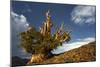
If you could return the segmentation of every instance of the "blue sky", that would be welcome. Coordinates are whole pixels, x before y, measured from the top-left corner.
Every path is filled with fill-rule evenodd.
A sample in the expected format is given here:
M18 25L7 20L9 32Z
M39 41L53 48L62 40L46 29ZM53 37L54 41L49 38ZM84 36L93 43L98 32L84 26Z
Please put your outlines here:
M91 39L95 38L96 32L96 23L95 18L96 20L95 8L96 10L95 6L84 5L80 5L64 4L54 4L46 3L30 2L13 1L11 5L11 27L15 30L12 30L13 34L12 32L12 40L13 38L12 43L13 45L12 46L14 51L13 53L14 55L18 55L19 53L17 51L18 49L16 47L17 44L18 38L16 38L15 34L26 30L27 29L29 25L36 27L38 29L42 24L46 17L45 18L45 13L49 10L50 10L50 14L52 18L52 23L57 25L60 26L62 22L64 22L65 28L65 30L70 29L72 30L71 35L71 39L70 43L84 39L86 40L86 38ZM54 29L52 29L53 31L54 33ZM15 44L16 42L16 45L13 44Z

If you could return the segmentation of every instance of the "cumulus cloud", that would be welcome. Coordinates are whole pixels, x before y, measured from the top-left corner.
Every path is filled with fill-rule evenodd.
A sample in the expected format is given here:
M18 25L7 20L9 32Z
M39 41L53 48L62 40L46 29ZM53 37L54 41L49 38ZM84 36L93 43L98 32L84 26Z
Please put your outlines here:
M27 21L26 17L23 15L18 15L16 12L15 14L12 10L11 15L11 24L13 28L15 31L20 32L24 31L28 28L29 24Z
M11 39L12 41L11 42L12 46L11 44L12 48L12 55L15 56L22 56L26 54L21 50L23 49L19 48L18 47L19 43L20 43L19 39L17 35L21 32L22 32L28 29L29 25L29 24L26 17L23 15L22 14L20 15L12 11L11 12Z
M95 13L96 9L95 11L95 6L77 6L72 10L71 15L71 20L75 22L73 23L80 24L94 24L96 19L95 17Z
M66 51L67 51L80 47L89 43L95 41L95 38L93 37L90 37L82 39L78 39L74 42L66 44L68 43L65 43L61 46L57 47L57 49L55 49L51 52L54 54L57 54L62 53Z

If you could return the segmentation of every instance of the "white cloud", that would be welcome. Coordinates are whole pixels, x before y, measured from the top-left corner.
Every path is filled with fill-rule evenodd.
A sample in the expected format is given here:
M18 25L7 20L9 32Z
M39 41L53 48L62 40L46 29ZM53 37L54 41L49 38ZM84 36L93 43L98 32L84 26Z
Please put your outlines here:
M90 37L82 39L77 39L77 41L70 43L69 44L65 43L61 46L57 47L57 49L54 49L52 52L52 53L57 54L62 53L66 51L67 51L80 47L89 43L95 41L95 38L93 37Z
M93 37L89 37L87 38L81 39L77 39L77 41L89 42L91 42L95 41L95 38Z
M28 28L29 24L27 21L26 17L23 15L18 15L16 12L15 14L12 10L11 15L11 24L14 30L18 31L16 32L21 32L26 30Z
M19 43L20 43L19 39L17 35L21 32L22 32L28 29L29 25L29 24L26 17L23 15L22 14L20 15L12 11L11 12L11 37L12 43L11 41L12 45L12 55L15 56L22 56L27 54L23 52L21 48L18 48Z
M73 23L80 24L94 24L95 22L95 18L96 20L95 15L95 10L96 12L95 7L96 6L76 6L73 10L71 14L71 20L75 22Z

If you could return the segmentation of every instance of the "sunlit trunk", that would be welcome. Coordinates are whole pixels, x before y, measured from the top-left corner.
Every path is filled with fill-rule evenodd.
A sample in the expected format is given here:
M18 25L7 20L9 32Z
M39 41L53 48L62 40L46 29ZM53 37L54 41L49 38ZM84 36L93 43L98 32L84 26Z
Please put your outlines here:
M42 62L47 59L47 56L44 54L33 54L30 60L27 64L27 65L38 64Z

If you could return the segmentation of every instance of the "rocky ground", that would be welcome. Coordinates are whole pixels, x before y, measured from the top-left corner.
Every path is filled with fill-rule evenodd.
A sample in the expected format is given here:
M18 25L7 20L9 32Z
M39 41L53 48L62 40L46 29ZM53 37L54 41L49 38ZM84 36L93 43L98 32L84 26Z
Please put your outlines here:
M74 49L61 54L53 56L53 57L48 59L41 63L39 64L53 64L64 63L68 63L81 62L85 62L96 61L96 42L92 42L90 43L85 45L78 48L76 48ZM22 66L26 65L26 63L30 60L28 59L22 59L18 57L13 57L12 60L12 66Z
M83 62L96 61L96 42L92 42L90 43L75 49L71 50L59 55L53 57L43 62L42 64L51 64L54 63L52 64L57 63L68 63L79 62Z

